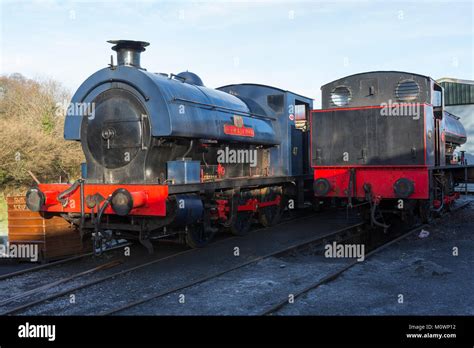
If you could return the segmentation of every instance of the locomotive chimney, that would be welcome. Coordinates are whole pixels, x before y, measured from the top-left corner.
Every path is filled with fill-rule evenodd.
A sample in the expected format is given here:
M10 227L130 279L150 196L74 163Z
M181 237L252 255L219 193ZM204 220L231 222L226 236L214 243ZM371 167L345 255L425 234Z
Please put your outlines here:
M117 64L120 65L132 66L137 68L141 68L140 63L140 56L141 52L145 51L145 47L150 43L142 41L122 40L110 40L106 42L116 45L111 48L117 52Z

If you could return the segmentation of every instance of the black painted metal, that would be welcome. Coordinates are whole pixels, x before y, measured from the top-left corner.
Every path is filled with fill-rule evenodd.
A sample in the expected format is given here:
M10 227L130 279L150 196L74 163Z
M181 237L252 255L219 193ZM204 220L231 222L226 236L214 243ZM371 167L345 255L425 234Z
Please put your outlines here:
M209 190L213 191L223 189L229 189L235 187L245 187L249 188L254 187L291 183L297 181L304 181L312 179L312 175L302 175L300 176L283 176L271 177L249 178L235 178L198 184L193 184L173 185L169 186L168 191L170 195L182 193L199 192L205 192Z
M322 108L353 107L376 105L380 105L383 103L423 103L432 104L433 98L432 88L435 83L430 77L406 72L392 71L377 71L363 73L347 76L329 83L321 87L322 95ZM336 105L336 102L342 98L342 94L338 88L346 88L350 95L350 100L345 105ZM415 92L414 85L419 87L419 92L415 98L406 98L408 94Z
M423 138L424 128L423 117L416 119L408 117L382 116L380 108L345 110L330 110L313 113L312 124L313 139L312 143L313 165L394 165L399 164L424 165L424 145Z

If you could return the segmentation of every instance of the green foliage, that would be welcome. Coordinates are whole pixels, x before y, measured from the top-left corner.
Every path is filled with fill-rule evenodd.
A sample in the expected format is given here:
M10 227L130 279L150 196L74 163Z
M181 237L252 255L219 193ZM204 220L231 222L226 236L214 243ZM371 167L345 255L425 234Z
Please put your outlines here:
M7 171L0 168L0 186L1 186L5 185L8 181L9 179Z
M0 77L0 85L2 93L0 95L0 191L7 191L13 194L24 193L26 187L30 187L34 182L28 172L33 172L41 182L56 182L60 176L72 180L80 176L80 164L83 160L83 154L79 143L67 141L63 139L64 116L57 112L59 105L67 105L70 99L69 94L55 81L41 81L28 79L19 74Z
M47 113L46 114L45 113L41 119L41 122L42 128L45 133L50 134L52 133L55 127L55 123L52 115Z
M6 201L3 194L0 194L0 235L6 234L7 228L7 223L8 225L7 218L7 206Z

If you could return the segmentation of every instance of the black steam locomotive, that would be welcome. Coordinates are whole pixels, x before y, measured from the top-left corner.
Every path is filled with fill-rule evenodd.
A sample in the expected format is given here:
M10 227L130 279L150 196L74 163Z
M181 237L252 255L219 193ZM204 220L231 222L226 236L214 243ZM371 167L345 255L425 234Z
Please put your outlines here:
M312 179L309 152L309 114L312 107L312 99L291 92L268 86L255 84L230 85L215 89L207 88L196 74L185 72L175 75L150 72L140 66L140 55L149 44L143 41L110 41L117 54L117 63L96 72L84 82L73 96L65 124L65 139L81 142L86 161L83 167L83 178L72 184L41 184L27 192L27 205L31 210L60 215L77 226L83 235L92 235L96 241L112 238L137 239L152 251L151 240L163 238L179 238L192 247L203 247L219 230L228 230L237 235L246 235L255 219L266 226L276 223L290 198L296 208L304 203L305 195L311 195Z

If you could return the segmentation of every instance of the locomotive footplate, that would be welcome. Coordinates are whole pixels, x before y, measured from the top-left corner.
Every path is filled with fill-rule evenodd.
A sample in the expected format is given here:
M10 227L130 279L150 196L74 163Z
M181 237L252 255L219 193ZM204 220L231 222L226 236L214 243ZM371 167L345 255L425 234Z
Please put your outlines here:
M289 176L268 177L236 178L218 180L210 182L195 184L186 184L170 185L168 188L168 195L183 193L194 192L204 192L208 190L214 190L231 189L235 187L252 187L276 185L281 184L311 180L313 179L312 173L307 175Z
M433 170L436 171L438 170L443 171L449 171L453 176L454 181L457 183L474 183L474 165L449 165L451 166L446 166L434 167Z

